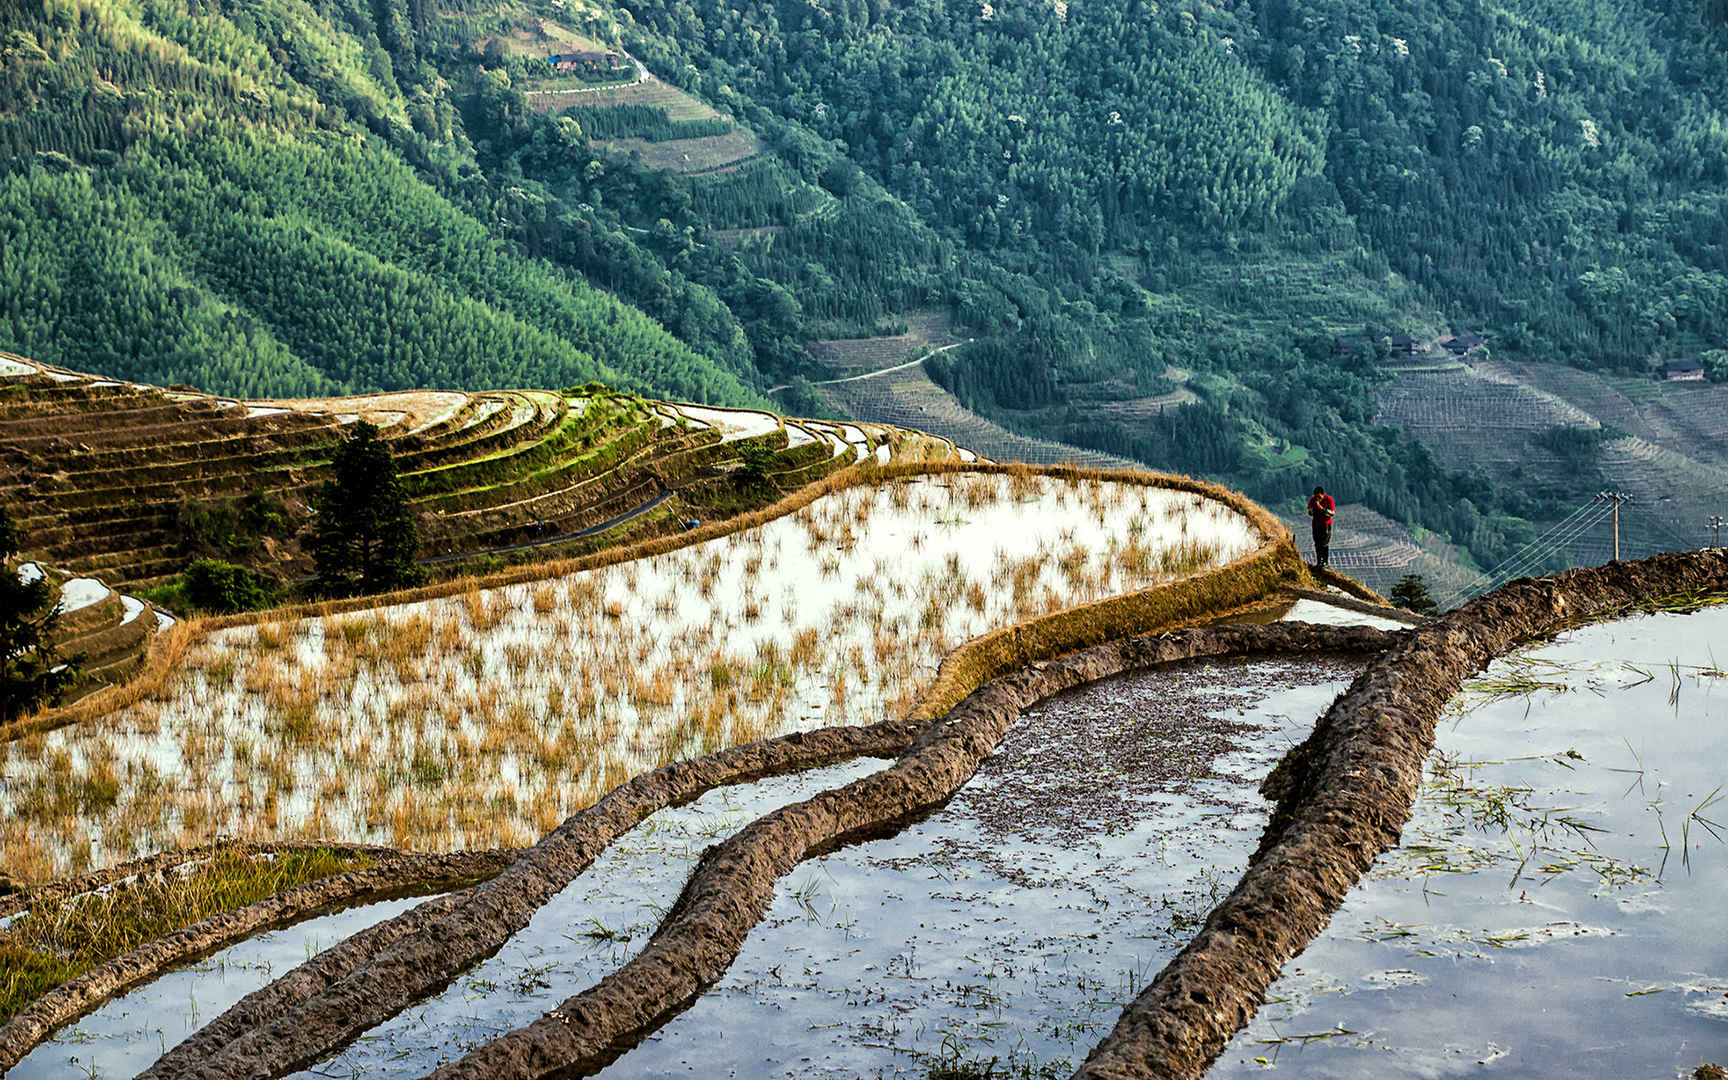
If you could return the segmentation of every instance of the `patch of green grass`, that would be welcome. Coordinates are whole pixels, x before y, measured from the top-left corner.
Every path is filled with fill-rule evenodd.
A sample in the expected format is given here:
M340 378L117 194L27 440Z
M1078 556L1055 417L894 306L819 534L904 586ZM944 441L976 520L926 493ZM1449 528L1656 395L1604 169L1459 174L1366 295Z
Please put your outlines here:
M39 905L20 916L0 937L0 1024L8 1020L45 993L69 979L217 913L238 909L295 886L373 863L371 857L316 848L262 857L224 850L187 872L144 877L102 893L92 893Z

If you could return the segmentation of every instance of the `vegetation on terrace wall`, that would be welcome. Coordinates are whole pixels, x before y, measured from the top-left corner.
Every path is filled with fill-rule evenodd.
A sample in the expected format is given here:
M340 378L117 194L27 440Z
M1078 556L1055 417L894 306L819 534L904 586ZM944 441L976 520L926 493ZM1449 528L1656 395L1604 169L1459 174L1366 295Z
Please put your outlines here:
M52 703L77 679L79 657L73 657L62 663L51 642L60 619L59 593L41 573L31 581L23 580L14 561L21 543L16 522L8 509L0 505L0 724L7 723L43 703Z
M48 990L88 970L217 913L231 911L303 883L372 863L371 857L323 847L281 851L268 859L218 848L210 859L182 873L142 875L124 886L38 904L13 922L0 940L0 958L7 976L0 980L0 1023L5 1022Z

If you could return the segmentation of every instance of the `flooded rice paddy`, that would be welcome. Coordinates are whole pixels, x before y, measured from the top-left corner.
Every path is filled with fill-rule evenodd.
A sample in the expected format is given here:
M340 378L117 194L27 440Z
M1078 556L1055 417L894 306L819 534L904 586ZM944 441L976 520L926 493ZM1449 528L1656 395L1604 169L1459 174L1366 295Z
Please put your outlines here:
M1728 606L1685 615L1661 614L1587 627L1499 662L1465 691L1441 723L1427 781L1399 848L1382 857L1307 951L1290 962L1254 1021L1229 1045L1210 1077L1264 1072L1313 1077L1454 1076L1480 1072L1524 1076L1688 1077L1701 1062L1728 1063L1728 744Z
M759 528L650 559L544 581L351 615L221 630L193 647L183 672L158 697L96 722L16 741L6 748L0 791L0 865L25 882L224 835L247 839L325 837L427 848L525 845L630 776L663 763L790 730L872 721L906 710L951 647L990 628L1220 564L1252 550L1259 539L1239 513L1196 495L1130 485L1025 476L960 474L848 489Z
M990 1075L1067 1075L1237 879L1264 826L1267 805L1254 790L1272 763L1300 738L1358 668L1354 661L1321 659L1197 663L1107 680L1051 699L1016 722L999 751L945 807L893 837L858 844L801 865L781 885L767 919L753 931L740 958L714 988L601 1076L923 1077L942 1065L1027 1069Z
M703 851L767 812L861 778L887 765L885 760L866 757L824 768L716 789L689 804L657 812L613 843L588 870L536 912L530 923L498 952L464 974L444 992L414 1006L359 1038L348 1050L299 1074L297 1079L417 1077L516 1027L525 1025L622 965L645 945L675 899Z

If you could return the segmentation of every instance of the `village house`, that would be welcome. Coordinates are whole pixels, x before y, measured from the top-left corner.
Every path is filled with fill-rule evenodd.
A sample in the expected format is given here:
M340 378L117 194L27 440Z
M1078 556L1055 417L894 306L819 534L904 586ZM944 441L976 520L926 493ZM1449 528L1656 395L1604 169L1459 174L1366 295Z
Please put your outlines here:
M1364 347L1374 348L1385 347L1393 357L1409 357L1418 355L1420 347L1416 338L1406 333L1389 333L1366 325L1360 333L1339 335L1335 337L1332 352L1334 360L1343 361L1355 355L1358 350Z
M1695 360L1670 360L1662 365L1660 376L1663 381L1696 381L1701 382L1706 380L1706 372L1702 362Z
M573 50L549 55L547 61L555 71L564 74L602 75L621 67L618 52L607 50Z
M1442 346L1450 352L1457 356L1463 356L1485 346L1485 342L1481 336L1473 331L1465 331L1441 342Z

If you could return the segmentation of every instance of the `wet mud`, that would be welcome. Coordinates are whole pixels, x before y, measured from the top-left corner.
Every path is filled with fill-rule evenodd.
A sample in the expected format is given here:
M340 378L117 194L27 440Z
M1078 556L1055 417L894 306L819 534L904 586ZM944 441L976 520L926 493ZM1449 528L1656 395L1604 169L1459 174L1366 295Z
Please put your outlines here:
M847 846L803 864L778 884L771 908L720 981L600 1076L726 1075L828 1080L984 1074L1013 1077L1064 1077L1116 1020L1122 1006L1175 954L1244 869L1271 808L1256 792L1261 779L1365 664L1365 657L1296 656L1205 659L1112 677L1043 700L1016 719L996 751L950 801L893 835Z
M615 839L655 811L685 802L714 787L861 755L891 756L903 749L913 729L903 720L856 728L832 728L760 742L642 774L564 823L495 878L459 896L426 903L329 950L249 997L161 1058L143 1077L225 1077L282 1075L316 1061L421 998L442 989L460 973L498 950L552 896L563 889Z
M655 1028L671 1012L718 980L737 956L749 931L762 919L772 901L776 882L803 860L857 838L880 835L939 806L973 775L1022 711L1046 697L1101 678L1179 660L1260 652L1365 652L1385 646L1392 638L1380 630L1283 625L1178 631L1113 642L1041 664L986 684L922 732L894 765L871 776L768 815L708 851L658 932L641 953L593 988L567 1000L534 1023L502 1037L431 1074L439 1078L539 1076L590 1069L607 1063L618 1045L628 1045Z

